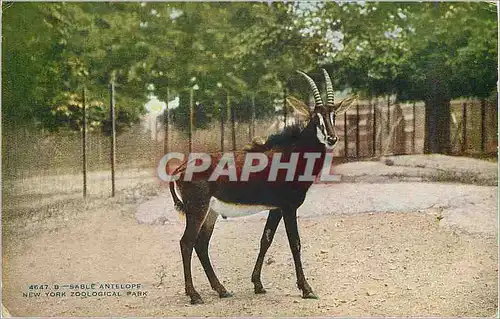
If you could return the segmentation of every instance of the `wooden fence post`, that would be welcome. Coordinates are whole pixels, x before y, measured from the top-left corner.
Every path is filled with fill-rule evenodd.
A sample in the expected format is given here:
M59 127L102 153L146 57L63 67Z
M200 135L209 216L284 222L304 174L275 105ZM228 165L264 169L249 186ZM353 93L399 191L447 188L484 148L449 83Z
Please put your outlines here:
M224 152L224 110L222 104L221 104L219 108L220 114L220 146L221 152Z
M391 128L391 116L390 99L390 95L388 95L387 98L387 134L390 134Z
M231 98L228 91L227 93L226 91L226 104L228 119L229 120L231 121L231 130L232 146L232 150L234 151L236 147L235 125L235 121L234 116L233 109L231 105Z
M412 154L415 154L416 150L416 144L415 146L416 140L416 104L414 101L412 108L412 126L413 130L412 135Z
M232 150L235 151L236 151L236 139L235 116L235 112L234 108L231 108L231 125L232 143Z
M462 152L464 155L467 151L467 103L463 103L462 108Z
M376 140L377 124L377 120L376 115L377 117L376 108L376 103L374 103L372 104L373 112L373 120L372 139L372 156L376 156ZM371 102L369 103L372 103L372 99L370 99Z
M113 79L110 84L110 110L111 130L112 128L111 137L111 180L112 184L111 195L113 198L115 195L115 177L116 155L116 134L115 111L115 85Z
M284 88L283 93L283 106L284 122L284 127L288 126L287 125L287 107L286 97L287 93L286 88Z
M360 146L360 130L359 123L360 119L359 110L359 103L357 103L356 108L356 157L359 158Z
M485 99L481 99L481 153L483 153L484 155L486 148L486 106Z
M169 145L169 104L168 106L169 100L169 90L167 87L166 100L166 108L164 112L164 129L165 133L164 138L164 155L168 153Z
M83 197L87 197L87 161L86 154L87 134L86 136L87 130L86 124L87 120L86 107L86 91L85 86L82 91L82 107L83 111L82 128L82 144L83 178Z
M380 103L380 113L379 111L380 117L380 126L379 124L380 130L380 134L378 143L379 149L379 156L383 156L383 145L384 137L383 120L382 116L383 112L383 98L381 98ZM378 102L378 99L377 100Z
M192 88L190 88L190 95L189 114L189 129L188 133L189 145L189 153L193 152L192 151L192 141L194 122L194 104L193 106L194 100L194 89Z
M253 138L255 131L255 95L256 94L252 93L251 102L251 113L249 129L249 142L251 142Z
M404 114L400 104L399 103L395 105L394 112L395 112L394 117L395 122L396 121L397 125L394 129L393 137L392 142L393 140L393 149L392 153L395 155L402 155L406 154L406 134L405 129L406 123L404 119Z
M348 139L347 122L347 112L348 111L344 112L344 148L345 148L344 152L345 158L348 158Z

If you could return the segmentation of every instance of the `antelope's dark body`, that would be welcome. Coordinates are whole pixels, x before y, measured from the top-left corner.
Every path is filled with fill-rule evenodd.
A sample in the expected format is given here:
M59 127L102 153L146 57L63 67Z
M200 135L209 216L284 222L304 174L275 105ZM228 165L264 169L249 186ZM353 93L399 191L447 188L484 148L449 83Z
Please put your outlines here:
M189 182L183 181L184 174L180 174L180 181L176 183L179 189L189 192L186 188L190 189L190 183L200 187L206 183L207 193L211 196L227 203L270 206L282 208L287 207L297 208L303 203L307 191L313 183L312 181L299 181L299 176L304 174L307 161L304 154L309 152L323 154L316 160L312 173L313 177L318 175L323 166L325 147L320 143L310 143L315 137L313 121L304 128L297 126L274 135L265 144L256 146L270 158L267 167L259 172L250 174L248 181L229 181L228 176L222 176L216 181L211 182L207 181L214 169L221 154L215 154L212 158L212 166L204 172L193 174L193 181ZM297 153L299 157L294 176L291 181L286 181L286 171L279 169L276 181L269 181L268 179L272 156L278 152L282 154L281 162L289 161L291 153ZM241 170L246 154L255 150L251 149L246 153L236 153L236 168L238 179L241 174ZM189 193L182 197L192 198Z

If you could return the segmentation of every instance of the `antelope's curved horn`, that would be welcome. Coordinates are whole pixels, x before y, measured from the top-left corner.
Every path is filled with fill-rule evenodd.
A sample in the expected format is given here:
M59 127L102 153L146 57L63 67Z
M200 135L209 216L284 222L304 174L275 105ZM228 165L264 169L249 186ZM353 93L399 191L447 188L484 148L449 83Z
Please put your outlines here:
M326 105L327 108L333 108L334 106L334 96L333 85L330 77L328 73L325 69L322 69L325 78L326 88L326 96L327 100Z
M314 81L305 73L299 70L297 70L297 72L305 77L312 89L315 102L315 105L318 106L323 106L323 101L322 101L320 93Z

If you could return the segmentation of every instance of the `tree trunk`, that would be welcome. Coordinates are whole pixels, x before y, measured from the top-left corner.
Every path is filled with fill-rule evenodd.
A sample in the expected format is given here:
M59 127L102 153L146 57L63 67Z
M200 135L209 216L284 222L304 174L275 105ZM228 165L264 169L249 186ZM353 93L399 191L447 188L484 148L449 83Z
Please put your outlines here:
M437 153L446 154L450 153L450 99L439 99L425 100L425 132L424 153Z
M434 58L428 61L426 79L426 87L424 99L425 105L425 130L424 153L437 153L446 154L450 153L450 104L451 98L448 79L450 73L444 59Z

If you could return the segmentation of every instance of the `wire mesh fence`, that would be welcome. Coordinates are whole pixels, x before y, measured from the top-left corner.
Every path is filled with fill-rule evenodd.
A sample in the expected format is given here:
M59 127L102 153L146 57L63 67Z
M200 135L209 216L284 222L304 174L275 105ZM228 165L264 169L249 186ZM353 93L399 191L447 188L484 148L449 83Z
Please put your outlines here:
M31 200L48 200L52 197L62 198L81 197L83 192L83 163L82 132L65 130L51 132L24 127L3 127L2 167L4 202ZM369 101L359 101L343 116L339 116L336 121L336 130L339 140L333 152L335 157L364 158L385 155L424 153L424 125L425 111L423 102L400 104L390 98L383 97ZM153 179L159 159L164 155L166 137L169 151L186 153L189 149L187 132L171 121L166 135L164 123L161 116L154 130L143 123L131 126L116 137L116 190L119 192L146 179ZM496 109L495 104L472 100L463 101L452 101L451 109L452 117L450 134L453 154L497 152L497 133ZM223 141L225 151L233 150L233 137L237 149L242 149L255 136L267 136L280 130L286 125L292 125L300 121L289 109L286 119L281 111L268 118L259 118L252 121L235 120L233 126L230 118L225 118L223 128L219 119L213 119L211 123L203 128L193 128L192 139L192 150L198 152L216 152L221 150ZM99 130L90 130L86 136L87 192L89 196L106 197L111 196L111 137Z

